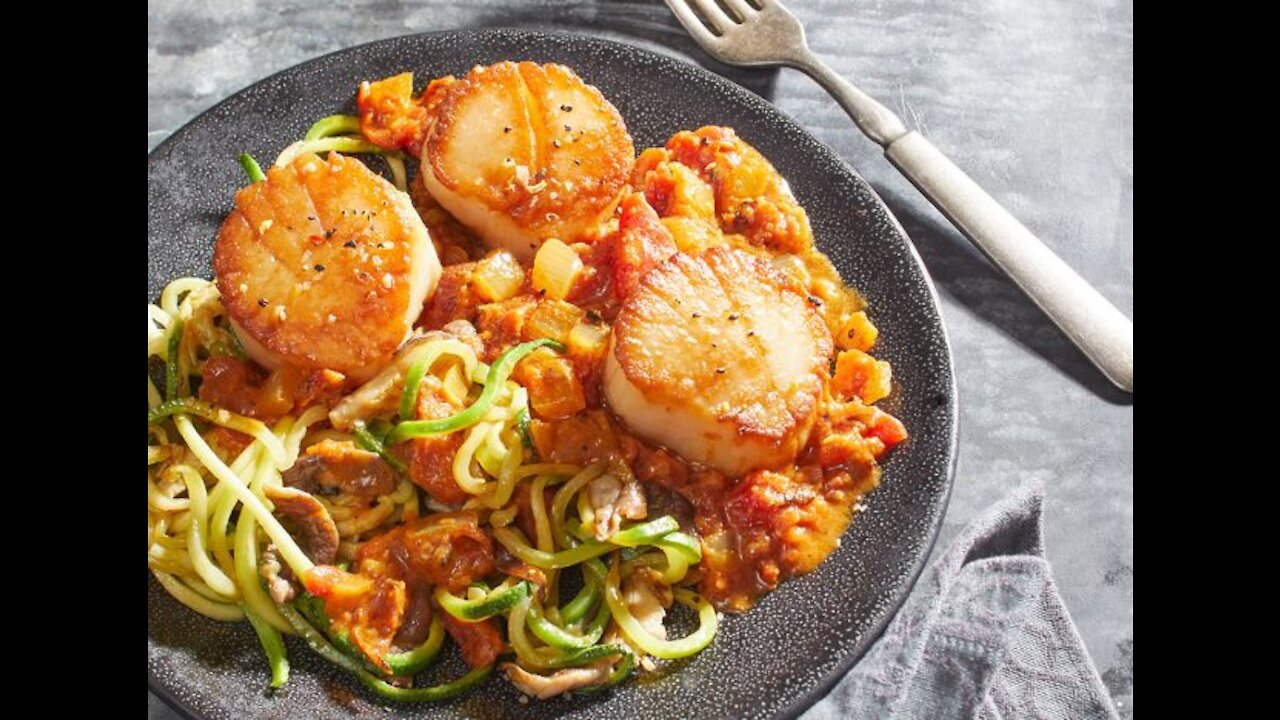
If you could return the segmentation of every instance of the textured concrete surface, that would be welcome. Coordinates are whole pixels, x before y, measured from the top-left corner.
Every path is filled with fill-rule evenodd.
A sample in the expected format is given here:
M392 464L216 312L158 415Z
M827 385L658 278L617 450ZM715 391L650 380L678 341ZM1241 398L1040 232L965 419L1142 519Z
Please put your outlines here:
M1078 351L893 169L817 86L795 71L729 69L701 55L659 2L573 2L498 0L430 3L377 0L319 4L300 0L149 0L148 148L231 92L300 61L355 44L410 33L466 27L539 27L588 33L618 39L691 60L730 77L770 100L839 153L875 186L912 236L939 289L955 356L962 414L958 473L939 548L981 510L1019 483L1038 480L1047 486L1046 542L1059 588L1123 716L1132 717L1133 589L1133 412L1130 397L1113 390ZM807 26L811 46L837 69L920 130L1131 317L1133 309L1133 14L1132 0L786 0ZM842 707L839 687L805 715L807 720L857 716L856 708ZM150 718L176 717L149 694Z

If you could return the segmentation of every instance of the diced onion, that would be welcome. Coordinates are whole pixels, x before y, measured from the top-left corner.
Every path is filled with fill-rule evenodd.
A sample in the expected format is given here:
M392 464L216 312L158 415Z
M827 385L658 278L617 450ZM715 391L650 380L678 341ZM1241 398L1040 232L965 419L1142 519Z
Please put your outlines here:
M605 325L586 322L580 322L570 332L567 343L571 354L582 357L593 357L603 353L608 342L609 336L609 327Z
M570 292L577 278L583 270L583 263L576 253L569 246L557 239L552 238L544 242L539 249L534 259L532 280L534 289L556 299L564 299Z
M473 287L478 296L486 302L500 302L511 298L518 294L524 282L525 272L512 253L500 250L479 261L472 277Z

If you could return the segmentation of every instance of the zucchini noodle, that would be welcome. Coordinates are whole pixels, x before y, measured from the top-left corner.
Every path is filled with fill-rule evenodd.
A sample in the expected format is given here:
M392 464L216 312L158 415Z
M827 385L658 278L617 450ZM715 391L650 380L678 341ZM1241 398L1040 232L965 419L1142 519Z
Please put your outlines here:
M506 380L518 361L539 347L546 346L563 351L564 345L547 337L518 345L503 353L485 373L483 390L475 402L464 410L448 418L428 420L408 420L397 425L388 436L388 445L418 437L445 434L462 428L469 427L486 418L489 412L499 400L499 395L507 386Z
M203 478L188 465L179 469L186 483L190 504L189 517L193 518L188 527L187 545L193 567L204 582L214 591L228 598L235 599L239 598L239 592L232 580L211 562L204 546L207 535L205 524L207 520L207 496Z
M698 611L700 623L698 629L689 636L676 640L663 640L655 637L645 629L632 613L620 590L620 579L619 564L616 559L605 579L604 594L610 610L622 631L635 646L658 658L673 659L687 657L700 651L710 643L717 629L717 613L705 599L687 590L675 589L674 594L676 601Z
M570 547L572 544L564 527L564 522L569 503L576 497L581 489L589 482L602 475L605 468L605 462L596 462L584 469L569 480L554 496L552 512L552 524L553 534L557 542L563 547Z
M337 135L359 134L359 119L355 116L338 114L325 117L315 122L304 136L304 140L309 141Z
M161 585L167 591L180 602L201 614L216 620L227 621L238 621L244 619L244 614L240 607L235 605L211 600L192 590L189 586L176 578L171 574L152 567L152 572Z
M530 546L527 540L519 530L509 527L502 527L493 530L494 538L512 554L531 565L544 569L562 569L616 550L615 546L595 541L584 542L575 547L554 553L536 549Z
M340 537L347 537L360 535L382 525L387 519L391 518L396 509L394 501L388 496L381 499L372 507L361 510L355 513L347 520L338 521L336 524Z
M487 483L483 477L478 477L472 473L472 462L477 448L484 440L490 428L488 424L482 423L472 427L468 432L468 436L456 454L452 464L453 476L459 487L470 494L478 495L484 492Z
M148 305L148 355L153 376L163 365L166 382L148 381L148 566L160 585L174 599L206 617L225 622L250 621L268 659L273 687L286 682L289 668L280 634L301 634L310 648L348 671L379 697L405 702L448 698L486 679L493 667L478 668L454 681L433 687L405 688L384 681L390 673L411 677L437 658L451 622L502 622L518 665L537 674L601 663L601 681L578 692L602 692L627 678L637 666L653 669L647 656L668 659L687 657L709 644L717 629L717 616L706 600L682 587L701 558L700 544L669 515L626 524L604 540L597 539L595 483L635 482L630 470L618 457L581 464L537 461L528 390L510 378L518 362L539 347L566 352L562 344L545 338L515 345L486 365L465 341L435 337L412 347L412 359L381 405L353 426L330 427L328 407L317 405L262 421L191 396L211 357L244 356L212 281L183 277L167 286L156 303ZM299 492L303 481L322 483L308 493L336 529L339 565L363 568L362 545L419 517L424 509L472 512L507 561L530 566L479 578L461 594L426 585L434 602L427 638L413 648L393 648L375 663L328 622L324 602L306 592L296 603L282 601L276 578L264 584L262 567L270 556L309 583L315 564L283 521L285 477ZM380 496L365 495L304 474L285 475L306 451L311 464L324 441L375 452L381 473L394 473L394 487L379 475ZM622 587L648 582L653 590L697 611L699 628L685 638L665 640L646 630L655 618L638 619ZM277 159L278 167L304 151L372 152L351 116L325 118ZM455 449L438 464L467 499L449 506L421 495L413 473L419 471L416 442ZM457 408L447 417L418 418L419 394L427 381ZM404 184L404 163L397 155L385 155L399 186ZM581 587L561 606L561 586L581 577ZM457 445L431 444L449 434Z
M332 115L315 122L302 139L285 148L274 163L274 167L284 167L301 155L308 152L320 154L333 151L352 154L374 154L382 156L387 163L392 175L395 186L403 192L407 192L408 185L406 168L402 153L397 150L388 150L365 140L360 133L359 118L347 115Z
M302 140L294 143L285 148L275 161L274 167L278 168L285 167L302 154L336 152L355 154L360 153L381 154L383 149L361 138L347 136L345 137L333 137L311 140Z
M148 378L149 437L148 506L149 567L161 586L178 601L209 618L226 621L244 621L247 611L278 632L295 632L264 589L257 568L267 543L271 541L296 573L313 564L270 511L272 505L264 490L281 484L281 472L294 464L314 427L327 420L327 408L311 407L295 418L286 416L272 427L189 397L173 397L186 391L185 377L202 375L202 363L198 349L239 346L230 330L219 324L224 313L216 287L208 280L184 277L167 285L157 304L148 304L148 356L162 361L175 381L169 398ZM407 479L390 495L378 500L372 513L359 514L348 524L353 532L372 530L400 512L417 512L417 494ZM192 421L193 417L252 437L252 443L233 458L223 459Z
M185 415L177 415L174 419L176 427L200 463L219 481L227 484L243 506L242 510L255 519L279 549L282 557L299 576L315 566L266 506L265 500L252 492L245 484L214 452Z
M247 153L241 153L238 157L240 164L252 183L260 182L266 179L261 167L253 157Z
M234 565L237 579L243 591L243 604L263 621L283 632L291 633L292 629L285 618L278 612L273 601L267 596L258 578L258 523L251 515L247 514L238 520L235 528L234 545L235 550ZM256 494L265 499L263 488L275 479L272 467L264 453L258 452L257 456L251 463L253 470L251 488ZM294 428L288 428L285 421L280 421L287 431L286 437L291 436L295 428L303 423L301 418Z
M408 182L406 166L402 154L398 152L394 153L384 153L383 156L391 171L394 185L402 192L408 192Z
M444 339L432 341L424 345L418 351L406 374L399 407L399 414L402 419L410 420L416 417L416 408L422 380L425 374L441 357L452 356L462 361L466 375L470 376L474 374L478 361L474 352L471 348L457 340Z
M293 463L307 428L326 417L321 409L309 410L298 419L281 419L274 432L263 423L213 407L192 398L172 397L163 400L149 379L149 456L159 461L149 465L148 480L149 529L149 565L162 587L180 602L212 618L233 621L246 617L238 602L276 629L293 632L262 589L258 576L259 524L296 569L310 567L310 562L271 513L262 488L279 480L279 472ZM197 345L226 341L215 321L223 314L217 289L207 280L185 277L166 286L158 305L149 305L148 355L163 360L182 381L171 384L177 392L186 389L185 377L202 374L196 352L175 351L183 346L183 334L194 334ZM252 436L252 443L227 465L194 425L188 414ZM170 442L168 433L158 424L170 420L181 442ZM237 508L241 509L235 526L235 544L228 541L228 528Z

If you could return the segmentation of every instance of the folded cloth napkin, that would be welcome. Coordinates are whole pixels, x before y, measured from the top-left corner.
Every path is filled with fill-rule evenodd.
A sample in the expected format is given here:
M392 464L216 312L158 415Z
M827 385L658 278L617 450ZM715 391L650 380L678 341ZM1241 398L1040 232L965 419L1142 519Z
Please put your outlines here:
M986 720L1021 718L1117 718L1116 710L1053 582L1042 543L1042 487L1034 486L1018 489L971 523L942 555L924 572L907 601L881 638L830 695L836 707L856 718L979 718ZM808 715L805 720L820 720L831 704L825 702Z

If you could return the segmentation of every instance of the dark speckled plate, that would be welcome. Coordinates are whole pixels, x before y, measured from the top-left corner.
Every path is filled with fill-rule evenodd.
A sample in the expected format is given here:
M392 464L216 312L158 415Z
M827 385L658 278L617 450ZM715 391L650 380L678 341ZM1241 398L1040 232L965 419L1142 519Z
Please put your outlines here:
M291 681L281 694L268 694L266 663L248 625L207 621L174 601L152 580L148 580L149 687L183 713L202 718L291 718L389 714L406 717L774 718L796 716L828 691L875 640L907 595L928 555L948 502L956 444L956 398L949 350L932 284L902 229L866 182L810 134L759 97L709 72L654 53L598 39L517 31L466 31L404 37L345 50L286 70L229 98L181 129L149 155L148 294L153 300L168 280L185 275L209 276L213 237L244 179L234 157L245 149L265 163L321 116L352 109L357 83L411 69L422 79L506 59L561 62L572 67L619 107L638 148L660 145L674 132L707 124L729 125L776 164L809 214L819 247L829 254L845 279L864 292L881 333L876 355L893 363L896 391L886 405L901 418L913 437L890 455L881 483L835 553L816 573L785 584L746 615L727 618L712 646L697 656L602 697L526 703L505 679L495 678L470 695L441 705L386 706L290 638ZM439 667L440 677L456 676L456 657Z

